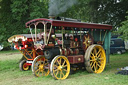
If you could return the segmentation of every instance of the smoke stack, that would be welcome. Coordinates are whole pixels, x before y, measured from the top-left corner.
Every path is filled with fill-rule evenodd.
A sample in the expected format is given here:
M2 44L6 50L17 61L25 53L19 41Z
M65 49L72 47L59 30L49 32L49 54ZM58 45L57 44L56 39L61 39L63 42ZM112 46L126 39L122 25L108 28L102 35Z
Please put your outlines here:
M55 19L55 16L51 15L49 15L49 19Z

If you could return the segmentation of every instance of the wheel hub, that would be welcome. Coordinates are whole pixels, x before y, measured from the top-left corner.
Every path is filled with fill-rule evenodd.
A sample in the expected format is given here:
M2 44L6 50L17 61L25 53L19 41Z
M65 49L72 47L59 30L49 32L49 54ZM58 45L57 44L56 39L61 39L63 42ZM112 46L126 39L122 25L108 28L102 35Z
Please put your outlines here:
M39 67L40 70L43 70L44 69L44 65L42 63Z
M62 66L58 66L58 70L62 70L63 67Z

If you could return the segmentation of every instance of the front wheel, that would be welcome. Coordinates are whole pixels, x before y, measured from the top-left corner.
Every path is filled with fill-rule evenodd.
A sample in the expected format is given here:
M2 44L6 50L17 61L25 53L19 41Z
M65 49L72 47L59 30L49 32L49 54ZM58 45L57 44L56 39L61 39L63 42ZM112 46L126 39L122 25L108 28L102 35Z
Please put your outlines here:
M67 57L60 55L55 57L54 58L51 63L50 70L51 74L55 79L59 79L62 80L67 78L70 72L70 64L67 58Z
M20 60L19 68L21 71L25 71L30 70L31 66L26 65L26 60L22 60L21 62Z
M40 56L37 56L34 60L32 64L32 70L33 74L37 77L44 76L48 76L50 71L49 72L49 67L48 60L42 55L38 55Z

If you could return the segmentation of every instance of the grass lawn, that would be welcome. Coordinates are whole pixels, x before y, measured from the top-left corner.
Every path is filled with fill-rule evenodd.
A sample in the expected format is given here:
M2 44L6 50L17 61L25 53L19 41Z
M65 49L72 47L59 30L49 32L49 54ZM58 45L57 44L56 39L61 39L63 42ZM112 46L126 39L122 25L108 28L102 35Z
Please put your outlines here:
M120 55L110 55L110 63L106 65L106 69L100 74L95 74L89 73L86 71L77 71L75 74L69 75L68 79L62 80L56 80L50 75L46 77L39 77L41 78L34 77L31 71L21 71L19 70L19 66L18 62L22 56L18 51L3 51L5 52L0 52L0 85L128 85L128 75L118 75L114 74L119 70L116 69L123 67L128 66L128 53L127 53Z

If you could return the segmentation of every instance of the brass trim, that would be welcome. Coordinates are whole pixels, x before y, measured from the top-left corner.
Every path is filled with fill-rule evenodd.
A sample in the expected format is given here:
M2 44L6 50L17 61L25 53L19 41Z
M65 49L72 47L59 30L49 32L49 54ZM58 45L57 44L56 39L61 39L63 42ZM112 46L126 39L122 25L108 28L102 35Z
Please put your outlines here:
M59 47L60 53L60 55L62 55L62 51L61 47Z
M46 42L47 37L46 33L47 33L46 23L42 23L44 24L44 44L47 45L47 40Z
M68 49L64 48L64 54L67 55L67 50Z
M71 48L69 48L71 54L73 54L73 52Z
M48 35L47 44L48 44L50 36L52 29L52 25L51 25L49 34Z

